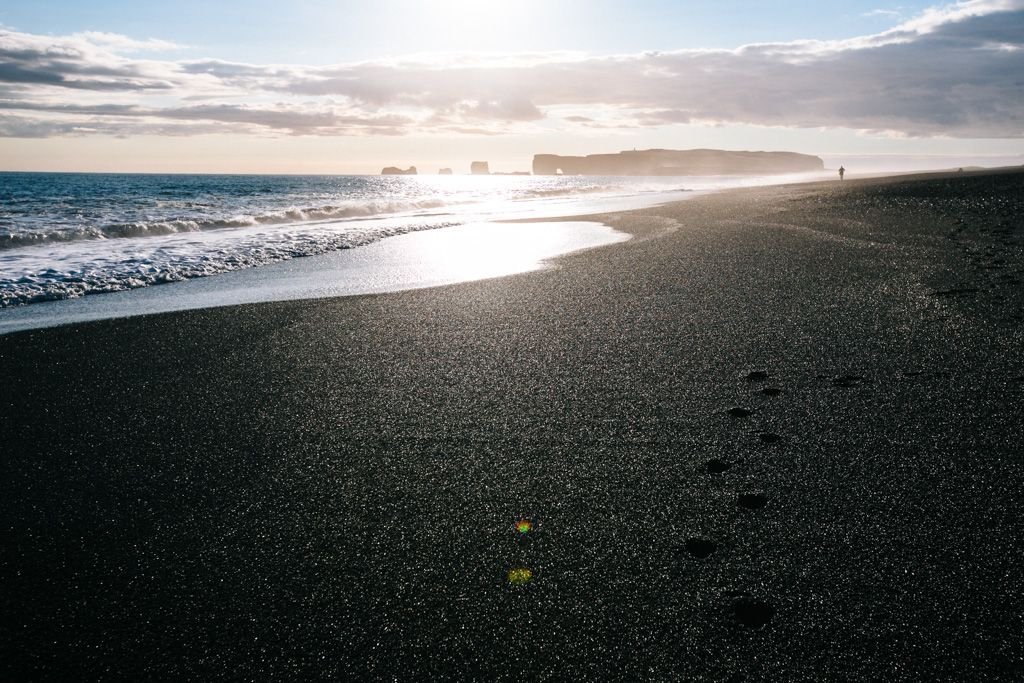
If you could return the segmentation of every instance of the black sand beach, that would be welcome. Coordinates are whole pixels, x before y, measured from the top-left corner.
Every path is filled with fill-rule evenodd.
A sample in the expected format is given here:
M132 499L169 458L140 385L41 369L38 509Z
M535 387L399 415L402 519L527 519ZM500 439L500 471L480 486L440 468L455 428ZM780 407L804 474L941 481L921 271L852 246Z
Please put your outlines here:
M627 243L562 257L554 270L397 294L211 309L24 332L0 337L0 561L3 680L433 680L1020 680L1024 675L1024 286L1024 172L1004 171L741 190L603 219L636 237ZM509 585L510 569L532 570L524 585ZM513 529L521 517L533 522L529 534Z

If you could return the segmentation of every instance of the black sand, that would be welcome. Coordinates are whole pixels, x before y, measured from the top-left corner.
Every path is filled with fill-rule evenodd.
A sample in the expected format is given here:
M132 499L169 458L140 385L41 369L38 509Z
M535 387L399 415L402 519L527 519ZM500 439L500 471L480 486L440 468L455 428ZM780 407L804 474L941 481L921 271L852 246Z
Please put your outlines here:
M424 680L446 677L513 680L1020 680L1024 675L1024 331L1024 173L1007 172L821 184L734 192L606 219L638 236L630 242L563 258L557 270L398 294L196 311L0 336L1 679ZM531 569L525 585L511 586L509 570ZM513 528L521 517L534 525L525 535Z

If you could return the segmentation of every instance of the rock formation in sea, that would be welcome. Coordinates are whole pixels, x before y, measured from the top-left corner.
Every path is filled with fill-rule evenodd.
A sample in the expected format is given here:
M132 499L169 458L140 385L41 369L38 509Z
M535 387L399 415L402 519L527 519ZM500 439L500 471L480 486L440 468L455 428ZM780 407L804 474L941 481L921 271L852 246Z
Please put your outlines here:
M452 175L453 173L452 169L450 168L442 168L438 171L439 175Z
M490 175L489 166L487 161L475 161L471 163L471 173L474 175Z
M533 173L537 175L554 175L560 173L568 175L686 176L699 175L742 175L810 172L824 170L824 162L819 157L789 152L762 152L730 151L706 149L684 150L653 149L625 151L614 154L597 154L580 157L545 154L534 155Z
M406 170L396 167L391 166L382 168L381 175L417 175L417 170L415 166L411 166Z

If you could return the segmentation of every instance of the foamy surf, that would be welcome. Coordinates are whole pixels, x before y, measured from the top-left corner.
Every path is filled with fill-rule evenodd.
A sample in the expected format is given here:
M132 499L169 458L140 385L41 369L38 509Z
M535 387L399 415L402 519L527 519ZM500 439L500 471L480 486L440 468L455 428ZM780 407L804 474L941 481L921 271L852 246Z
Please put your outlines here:
M549 259L571 252L626 241L630 236L599 223L558 221L549 223L473 223L434 230L412 232L369 244L363 248L334 251L309 258L282 261L258 268L240 269L217 277L188 279L169 287L148 287L74 300L57 300L38 305L14 307L0 311L0 334L78 322L249 303L344 296L402 291L510 275L543 268Z
M682 198L687 191L765 181L741 178L627 178L540 176L439 177L285 176L214 176L0 173L0 308L107 293L193 279L366 245L385 237L476 222L533 217L557 217L637 207Z

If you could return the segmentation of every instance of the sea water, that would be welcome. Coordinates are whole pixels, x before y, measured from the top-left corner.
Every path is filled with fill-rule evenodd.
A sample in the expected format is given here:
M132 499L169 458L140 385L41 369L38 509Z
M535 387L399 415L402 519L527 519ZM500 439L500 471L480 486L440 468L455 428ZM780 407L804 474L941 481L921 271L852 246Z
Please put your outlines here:
M765 179L709 178L639 178L560 176L316 176L0 173L0 309L182 281L365 245L393 235L504 219L565 216L630 208L683 198L689 191L761 182Z

